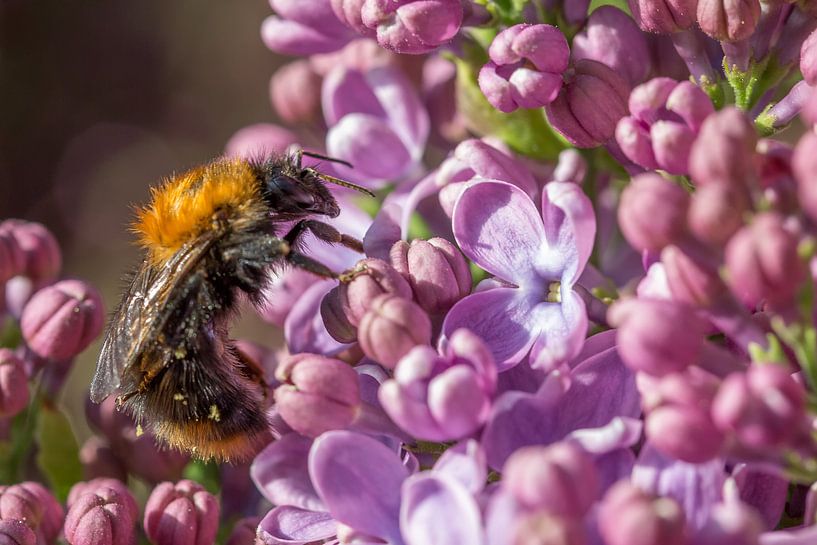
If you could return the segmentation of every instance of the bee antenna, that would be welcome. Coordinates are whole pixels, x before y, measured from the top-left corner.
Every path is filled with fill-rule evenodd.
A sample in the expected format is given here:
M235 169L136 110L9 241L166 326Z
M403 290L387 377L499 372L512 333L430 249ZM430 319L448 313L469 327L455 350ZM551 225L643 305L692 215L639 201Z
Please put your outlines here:
M310 151L302 150L301 155L317 159L325 160L331 162L341 164L346 166L349 168L354 168L352 164L344 160L337 158L327 156Z
M343 180L332 176L321 173L316 173L317 177L324 181L340 186L349 188L365 194L371 197L377 197L373 192L366 188L348 181Z

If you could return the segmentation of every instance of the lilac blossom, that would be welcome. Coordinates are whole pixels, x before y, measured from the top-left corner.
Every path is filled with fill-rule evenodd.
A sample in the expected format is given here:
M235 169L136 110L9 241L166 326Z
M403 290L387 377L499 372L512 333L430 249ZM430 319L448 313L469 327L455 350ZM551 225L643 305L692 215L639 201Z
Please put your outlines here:
M331 9L330 0L270 0L270 5L276 13L264 20L261 30L261 36L267 47L276 52L291 55L305 55L330 52L340 49L356 35L336 18Z
M494 356L500 371L520 362L529 353L533 366L552 368L576 355L582 347L587 327L585 303L573 288L589 257L595 234L595 220L591 204L578 185L567 182L550 182L543 190L541 217L530 198L514 185L494 180L476 180L465 189L457 202L452 219L455 237L459 246L472 261L495 276L501 286L473 294L461 300L449 312L443 325L443 333L448 336L461 326L471 330L484 339Z

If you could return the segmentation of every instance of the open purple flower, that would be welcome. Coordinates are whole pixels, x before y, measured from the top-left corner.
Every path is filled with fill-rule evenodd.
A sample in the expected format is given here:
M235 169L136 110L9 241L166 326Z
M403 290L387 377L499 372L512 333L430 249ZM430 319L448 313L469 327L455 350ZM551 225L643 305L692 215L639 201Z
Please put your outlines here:
M575 356L582 347L587 329L587 316L584 302L573 288L586 265L593 247L596 225L591 202L578 185L565 182L552 182L544 186L541 217L529 196L516 186L495 180L478 180L464 190L455 206L452 219L455 238L465 254L478 265L496 277L504 286L475 293L459 301L447 315L443 325L443 334L449 336L458 328L470 329L484 340L493 354L500 371L516 365L530 352L534 367L550 368Z

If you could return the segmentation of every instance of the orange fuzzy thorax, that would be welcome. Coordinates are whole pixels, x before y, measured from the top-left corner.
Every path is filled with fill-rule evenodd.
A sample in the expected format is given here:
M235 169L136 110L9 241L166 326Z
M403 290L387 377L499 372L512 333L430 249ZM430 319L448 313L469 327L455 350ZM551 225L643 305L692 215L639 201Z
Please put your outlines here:
M154 264L160 265L166 262L186 243L211 228L217 211L225 212L229 218L262 206L256 174L244 159L222 159L169 179L159 187L151 189L152 201L148 207L138 210L134 230L138 233L140 245L147 249Z

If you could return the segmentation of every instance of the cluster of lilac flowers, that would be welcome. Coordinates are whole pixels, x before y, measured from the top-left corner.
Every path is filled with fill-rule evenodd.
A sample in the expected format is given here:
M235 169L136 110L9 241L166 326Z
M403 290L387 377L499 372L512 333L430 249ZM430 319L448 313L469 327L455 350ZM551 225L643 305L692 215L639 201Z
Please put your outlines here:
M244 544L537 545L807 545L817 543L817 70L817 2L806 0L619 0L598 3L587 0L270 0L274 13L262 24L261 38L276 53L302 56L276 70L270 85L271 104L286 127L263 122L238 131L226 146L226 155L248 156L303 147L349 162L354 168L322 161L320 170L373 189L376 201L339 189L342 212L332 225L363 241L365 256L306 237L307 252L343 275L336 282L293 268L272 279L258 315L283 331L285 347L238 341L241 351L268 372L272 441L248 464L214 466L162 449L109 403L88 406L87 417L96 434L79 448L55 403L71 360L100 333L103 305L94 288L79 280L59 280L60 254L53 236L40 225L13 220L0 224L0 281L5 323L0 340L0 457L9 465L0 488L0 543L51 544L61 535L72 545L133 544L141 511L143 534L152 544Z

